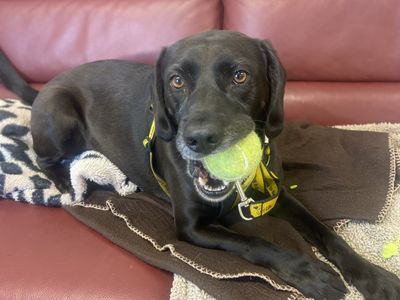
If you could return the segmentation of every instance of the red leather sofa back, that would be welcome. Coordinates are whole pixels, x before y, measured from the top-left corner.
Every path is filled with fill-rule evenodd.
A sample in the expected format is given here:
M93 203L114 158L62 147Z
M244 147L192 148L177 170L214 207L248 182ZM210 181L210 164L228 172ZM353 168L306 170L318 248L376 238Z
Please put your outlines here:
M184 37L203 31L220 28L221 4L218 0L191 0L187 1L177 0L121 0L117 1L99 0L61 0L53 1L31 0L17 0L15 1L0 1L0 46L23 75L31 82L46 82L61 72L77 65L91 61L112 58L127 59L145 63L154 63L162 46L170 44Z
M146 63L154 63L161 48L191 34L212 29L226 29L240 31L252 36L271 39L288 73L288 82L285 97L285 112L287 119L305 119L323 124L354 123L389 121L400 122L400 1L395 0L249 0L33 0L0 0L0 46L18 69L31 82L46 82L62 71L90 61L111 58L128 59ZM0 93L7 96L11 94L0 86Z
M255 37L262 37L271 39L278 51L289 76L289 80L336 81L400 81L400 0L374 0L370 1L360 0L287 0L283 1L271 0L224 0L224 15L223 28L240 31Z
M268 37L273 41L288 72L290 80L339 81L400 81L400 0L374 0L370 1L360 0L287 0L283 1L269 0L224 0L224 19L223 28L241 31L255 37Z
M45 82L64 70L89 61L110 58L128 59L148 63L153 63L162 47L191 34L217 28L240 31L255 37L271 39L288 71L289 80L306 81L400 81L400 2L396 0L374 0L367 3L363 0L287 0L283 1L269 0L168 0L121 0L117 1L99 0L63 0L53 1L31 0L0 1L0 46L29 81Z

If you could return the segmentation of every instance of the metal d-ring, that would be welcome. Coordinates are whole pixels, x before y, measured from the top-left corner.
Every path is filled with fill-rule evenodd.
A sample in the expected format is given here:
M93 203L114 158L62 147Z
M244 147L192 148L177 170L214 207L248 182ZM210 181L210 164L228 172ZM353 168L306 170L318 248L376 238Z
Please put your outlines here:
M253 220L253 218L249 218L244 215L242 210L244 206L245 207L248 207L251 202L256 202L251 198L247 198L243 190L239 181L236 181L235 184L237 191L241 199L241 201L238 205L238 210L241 217L243 219L247 221Z

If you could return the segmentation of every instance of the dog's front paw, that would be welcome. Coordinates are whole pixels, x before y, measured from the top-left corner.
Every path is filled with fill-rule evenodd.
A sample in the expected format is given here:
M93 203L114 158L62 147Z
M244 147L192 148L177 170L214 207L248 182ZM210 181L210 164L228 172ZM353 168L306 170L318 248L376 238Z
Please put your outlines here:
M400 299L400 281L398 277L392 273L389 272L380 267L373 265L367 262L363 267L359 269L359 272L355 272L351 277L350 282L352 284L362 293L366 300L374 299L391 300L396 300Z
M320 261L309 261L303 260L296 265L291 267L284 279L300 291L306 296L316 299L342 299L347 290L343 282L338 273L333 270L330 266Z

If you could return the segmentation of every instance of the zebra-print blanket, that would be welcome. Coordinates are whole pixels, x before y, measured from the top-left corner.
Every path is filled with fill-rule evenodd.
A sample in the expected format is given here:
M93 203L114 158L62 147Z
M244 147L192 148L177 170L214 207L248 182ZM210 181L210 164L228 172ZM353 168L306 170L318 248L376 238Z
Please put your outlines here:
M69 205L84 199L87 191L88 184L92 182L102 186L112 187L122 196L136 191L137 187L134 183L128 181L124 174L102 154L94 151L87 151L76 157L70 167L70 178L74 192L70 194L62 194L40 169L36 163L36 156L32 148L32 138L30 132L31 107L27 106L16 100L0 98L0 197L38 205L57 206Z

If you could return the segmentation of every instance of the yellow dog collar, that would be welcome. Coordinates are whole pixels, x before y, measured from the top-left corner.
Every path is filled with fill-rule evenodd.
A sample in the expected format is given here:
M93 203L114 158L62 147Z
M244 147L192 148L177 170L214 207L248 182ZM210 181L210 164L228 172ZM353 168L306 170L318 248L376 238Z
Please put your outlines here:
M245 220L250 220L264 215L270 211L274 207L279 196L280 190L278 178L272 171L267 168L270 156L270 147L265 145L264 150L263 160L259 165L254 173L250 176L241 184L237 185L238 194L234 203L233 207L237 206L241 217ZM149 158L151 170L159 185L169 198L170 194L168 190L167 184L164 179L159 176L154 169L153 160L153 156L151 144L154 138L155 132L155 120L153 119L148 135L143 141L143 146L149 150ZM246 197L245 192L249 190L252 190L265 196L260 200L255 200L250 197Z

